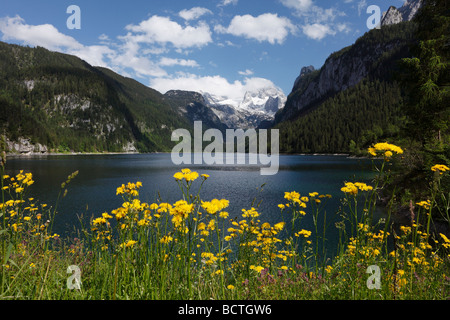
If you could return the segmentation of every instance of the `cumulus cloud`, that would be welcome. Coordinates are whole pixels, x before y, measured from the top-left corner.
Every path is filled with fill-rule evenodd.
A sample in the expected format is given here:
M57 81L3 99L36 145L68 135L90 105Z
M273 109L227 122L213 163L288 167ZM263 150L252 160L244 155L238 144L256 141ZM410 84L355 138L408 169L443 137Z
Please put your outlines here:
M207 23L201 22L196 26L191 26L189 25L184 27L176 22L167 17L163 17L155 15L141 22L137 25L130 25L126 26L126 30L130 31L126 37L133 38L137 42L148 43L171 44L176 48L202 47L212 42L211 31Z
M84 46L72 37L62 33L52 25L48 24L36 25L29 25L19 16L13 17L0 18L0 31L3 33L2 40L13 40L20 41L24 44L32 46L39 46L44 47L49 50L63 52L75 55L86 61L91 65L98 66L109 67L109 64L104 60L114 57L114 51L104 45Z
M305 35L310 38L316 40L320 40L324 38L325 36L330 35L334 35L336 32L331 29L328 25L326 25L315 23L316 24L312 24L304 25L302 28Z
M254 39L260 42L266 41L272 44L279 43L277 44L282 44L286 38L290 33L295 33L297 29L287 17L280 17L276 14L266 13L255 17L247 14L243 16L238 15L233 18L228 27L224 27L220 25L215 26L215 31L219 33L225 33L243 37L250 39Z
M20 16L0 18L0 30L3 34L2 40L18 40L28 45L35 46L41 46L51 50L59 50L63 48L80 49L84 46L72 37L60 33L53 25L47 24L39 25L35 26L26 24L24 19L23 20Z
M179 16L188 21L192 20L196 20L200 18L202 16L206 14L213 14L212 11L206 8L200 7L196 7L189 9L190 10L185 9L179 12Z

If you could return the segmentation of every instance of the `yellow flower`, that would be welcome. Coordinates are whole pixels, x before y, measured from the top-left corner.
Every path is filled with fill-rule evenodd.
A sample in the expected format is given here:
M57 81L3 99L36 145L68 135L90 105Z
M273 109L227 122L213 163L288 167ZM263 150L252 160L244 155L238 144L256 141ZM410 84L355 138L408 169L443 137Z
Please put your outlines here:
M222 218L226 219L229 215L229 213L224 211L223 211L219 213L219 216Z
M253 207L249 210L242 209L243 215L242 213L242 217L247 218L245 217L249 217L254 218L259 217L259 213L257 212L255 208L253 208Z
M373 146L368 148L368 153L372 155L373 156L377 156L379 152L380 153L384 154L385 158L389 158L393 156L393 153L399 154L403 154L404 151L399 147L395 145L385 142L383 143L378 143Z
M203 177L205 180L210 177L208 174L202 174L201 177Z
M280 222L274 225L275 230L280 231L284 228L285 222Z
M134 240L128 240L128 241L121 244L120 247L123 248L123 247L130 248L134 247L134 245L138 242Z
M173 239L171 236L165 236L160 239L160 243L165 244L169 243L174 240Z
M156 203L152 203L149 208L152 210L154 210L158 209L158 205Z
M342 187L341 190L342 192L353 195L357 195L358 191L358 188L353 184L354 183L349 182L345 183L345 187Z
M230 284L230 285L227 286L227 289L232 290L235 288L234 286Z
M351 182L346 182L345 185L345 187L341 188L341 192L342 191L345 193L353 195L357 195L358 194L358 190L365 191L369 191L373 190L373 187L364 183L358 182L353 183Z
M201 205L204 210L210 214L215 214L220 211L221 211L227 207L228 207L229 203L229 201L225 199L217 200L219 199L214 199L209 202L202 201L202 203Z
M25 189L22 187L18 187L20 188L16 188L15 191L16 193L20 193Z
M216 226L215 224L215 220L210 220L210 222L208 224L207 229L210 230L215 230Z
M415 204L417 205L424 208L424 209L429 210L431 206L431 201L429 200L425 200L427 201L422 201Z
M260 266L256 266L252 265L250 267L251 270L254 270L259 273L263 270L264 270L264 267Z
M301 235L302 235L306 238L308 238L311 234L313 232L306 230L304 230L304 229L300 231L294 234L296 235L294 236L299 237Z
M298 192L294 191L290 192L285 192L285 194L284 198L288 200L289 201L294 201L296 199L298 200L300 196L300 194Z
M184 176L182 172L178 172L174 174L174 178L177 180L181 180L185 177Z
M450 241L444 234L440 233L440 235L443 239L445 243L450 243Z
M449 171L450 171L450 168L444 165L438 164L435 165L430 169L435 172L439 172L439 173L441 176L444 172Z
M195 180L199 177L199 174L196 172L192 172L188 169L184 169L182 170L183 178L184 178L186 182L191 182Z

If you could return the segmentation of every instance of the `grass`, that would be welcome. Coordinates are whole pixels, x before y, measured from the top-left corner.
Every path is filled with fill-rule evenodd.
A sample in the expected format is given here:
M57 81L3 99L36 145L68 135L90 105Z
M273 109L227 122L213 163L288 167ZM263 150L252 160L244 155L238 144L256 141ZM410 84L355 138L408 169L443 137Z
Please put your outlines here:
M285 202L278 205L280 212L280 221L272 225L262 220L257 207L243 208L239 218L231 219L227 209L229 202L225 198L206 201L199 196L201 188L206 187L209 176L185 169L174 174L174 178L180 189L180 200L175 203L146 203L139 200L140 181L117 187L117 195L124 200L121 207L93 218L85 225L83 221L77 238L63 239L50 231L57 208L51 209L37 200L26 197L27 190L33 183L32 174L21 172L12 178L1 173L2 197L0 207L1 222L0 231L0 299L65 300L123 300L127 299L178 300L196 299L200 300L309 299L334 300L375 299L379 300L408 299L449 299L449 280L450 240L443 234L431 233L432 212L438 211L447 219L449 205L437 207L437 203L450 203L448 191L440 189L440 178L449 171L446 166L435 167L430 173L435 179L429 198L417 204L416 219L412 224L393 228L391 206L388 206L385 218L375 221L373 214L378 195L388 180L390 172L386 168L401 149L393 145L378 144L369 150L373 155L384 159L372 184L356 182L342 182L342 206L335 211L343 219L336 225L340 233L338 250L332 258L326 258L326 225L319 225L318 221L326 221L323 205L330 196L313 192L303 196L294 191L285 192ZM302 219L311 214L314 222L312 230L303 230ZM60 197L64 197L74 173L61 186Z

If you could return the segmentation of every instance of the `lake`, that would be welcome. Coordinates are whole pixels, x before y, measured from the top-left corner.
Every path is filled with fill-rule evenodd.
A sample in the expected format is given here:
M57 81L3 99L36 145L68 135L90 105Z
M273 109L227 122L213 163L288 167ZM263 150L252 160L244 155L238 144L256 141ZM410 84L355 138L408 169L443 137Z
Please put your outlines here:
M31 187L28 195L50 206L54 206L62 183L72 172L79 170L79 175L68 185L68 194L58 205L57 215L54 224L53 231L61 235L71 235L75 229L80 229L79 215L89 218L93 216L98 217L104 212L108 212L122 205L122 199L116 195L116 188L124 183L140 181L144 184L140 191L140 199L149 203L156 202L159 193L163 201L173 203L183 197L173 177L174 173L185 167L210 175L203 187L201 194L202 200L220 199L224 198L230 201L229 212L230 218L239 217L243 208L249 209L253 199L262 200L259 210L261 222L277 223L281 221L280 210L277 205L285 202L284 191L296 191L306 196L311 192L318 192L322 194L330 194L334 197L329 200L324 208L326 212L326 221L330 224L328 237L331 244L337 233L334 223L340 219L337 214L343 194L340 189L345 181L368 181L373 176L371 160L332 155L279 155L279 170L276 175L266 176L260 174L260 167L256 165L187 165L176 166L172 162L169 154L109 154L107 155L55 155L16 157L7 157L6 173L12 176L22 170L33 173L34 183ZM307 216L302 222L302 228L312 230L312 218ZM192 190L197 192L200 179L194 183ZM264 184L263 190L259 188Z

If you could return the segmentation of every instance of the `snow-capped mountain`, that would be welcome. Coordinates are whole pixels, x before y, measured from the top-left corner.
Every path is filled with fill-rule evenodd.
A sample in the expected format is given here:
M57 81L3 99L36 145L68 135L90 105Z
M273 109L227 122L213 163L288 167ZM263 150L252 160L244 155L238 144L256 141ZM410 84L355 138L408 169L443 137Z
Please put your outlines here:
M211 93L202 92L205 101L214 113L218 116L220 120L230 128L237 129L257 128L263 121L273 121L276 112L280 109L283 108L287 98L281 89L273 87L268 87L253 91L247 91L242 100L231 99L209 94Z

